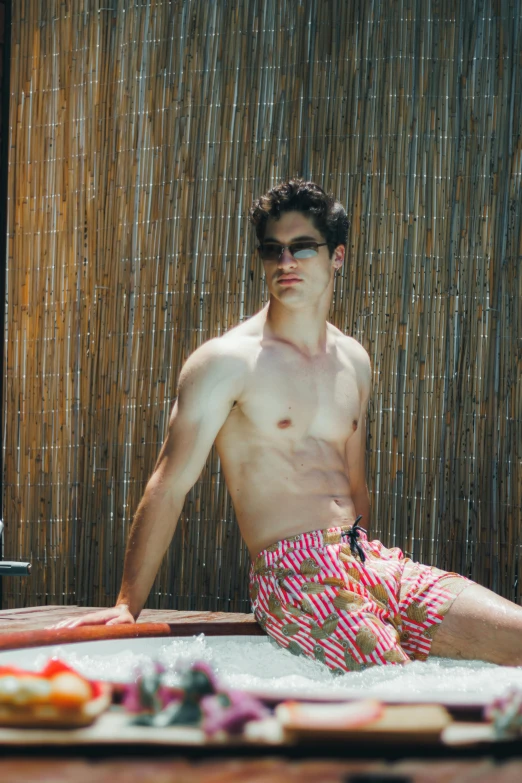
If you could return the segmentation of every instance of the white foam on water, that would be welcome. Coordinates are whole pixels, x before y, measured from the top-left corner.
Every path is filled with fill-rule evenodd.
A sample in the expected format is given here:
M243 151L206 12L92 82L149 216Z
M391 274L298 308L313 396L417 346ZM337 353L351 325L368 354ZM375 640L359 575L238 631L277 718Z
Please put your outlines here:
M279 647L271 639L256 637L206 637L202 634L196 637L171 640L158 639L120 640L113 642L94 642L16 652L12 662L28 668L40 669L51 656L58 656L89 678L122 682L134 681L140 666L152 666L153 659L161 662L166 669L166 682L172 685L179 684L182 670L196 661L205 661L211 666L222 686L258 693L333 698L373 697L388 700L405 700L440 699L447 703L487 703L515 686L522 688L522 667L504 667L477 661L461 661L439 658L403 665L374 666L363 671L334 676L323 664L301 656L297 657ZM0 656L0 665L8 662L3 652ZM30 667L27 658L30 654Z

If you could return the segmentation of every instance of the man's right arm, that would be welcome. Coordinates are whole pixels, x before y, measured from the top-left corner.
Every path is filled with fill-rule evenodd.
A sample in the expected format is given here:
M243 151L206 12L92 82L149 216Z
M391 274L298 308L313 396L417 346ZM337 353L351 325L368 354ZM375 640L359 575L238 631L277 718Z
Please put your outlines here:
M55 626L71 628L89 624L114 624L131 623L137 619L146 601L166 550L173 537L186 495L200 475L211 447L219 431L225 422L234 403L241 395L245 376L244 361L230 354L220 339L216 339L205 344L190 357L183 369L180 378L178 396L170 417L168 433L134 518L127 545L121 588L115 607L64 621Z

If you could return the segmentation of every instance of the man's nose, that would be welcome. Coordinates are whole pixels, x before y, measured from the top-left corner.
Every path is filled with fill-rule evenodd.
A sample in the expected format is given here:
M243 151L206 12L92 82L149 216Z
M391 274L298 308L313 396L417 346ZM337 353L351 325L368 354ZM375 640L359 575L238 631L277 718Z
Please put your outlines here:
M293 257L288 248L284 248L281 256L280 257L278 266L282 269L286 267L291 267L295 266L296 262L295 258Z

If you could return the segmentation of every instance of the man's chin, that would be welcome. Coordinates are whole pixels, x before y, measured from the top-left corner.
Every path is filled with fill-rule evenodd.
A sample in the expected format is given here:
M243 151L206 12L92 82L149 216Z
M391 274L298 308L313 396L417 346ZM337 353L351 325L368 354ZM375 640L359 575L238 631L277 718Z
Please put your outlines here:
M310 301L298 293L294 292L286 291L282 294L276 293L271 294L271 300L276 301L283 307L288 310L299 311L310 307Z

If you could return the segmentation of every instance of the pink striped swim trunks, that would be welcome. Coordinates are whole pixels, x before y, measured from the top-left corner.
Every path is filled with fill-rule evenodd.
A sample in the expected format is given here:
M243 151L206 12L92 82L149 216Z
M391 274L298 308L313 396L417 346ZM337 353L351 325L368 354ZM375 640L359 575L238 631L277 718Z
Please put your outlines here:
M465 577L414 562L398 548L387 549L377 540L369 541L364 530L354 525L304 533L278 542L259 553L250 569L250 595L256 620L276 642L293 653L321 661L334 671L354 671L373 665L406 663L413 659L424 660L428 657L433 637L444 616L459 593L473 582Z

